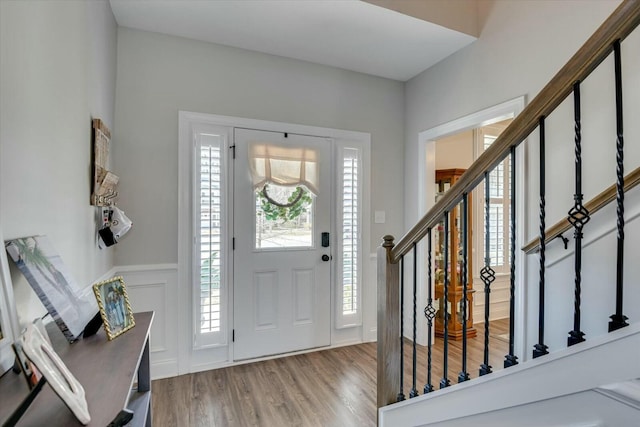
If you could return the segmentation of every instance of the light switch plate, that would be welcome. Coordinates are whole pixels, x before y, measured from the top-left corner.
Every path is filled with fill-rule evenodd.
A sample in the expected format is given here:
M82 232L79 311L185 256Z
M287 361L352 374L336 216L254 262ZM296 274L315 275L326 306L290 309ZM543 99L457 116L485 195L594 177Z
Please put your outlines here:
M386 212L384 211L375 211L374 214L374 222L378 224L382 224L386 222Z

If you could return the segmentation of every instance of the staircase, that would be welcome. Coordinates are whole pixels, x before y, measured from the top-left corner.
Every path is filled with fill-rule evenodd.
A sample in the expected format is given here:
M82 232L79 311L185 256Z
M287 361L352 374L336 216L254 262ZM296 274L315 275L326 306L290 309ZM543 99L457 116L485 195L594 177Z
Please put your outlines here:
M637 426L640 413L640 309L628 302L640 303L640 290L636 290L640 241L640 190L631 190L640 181L638 169L625 177L623 116L632 120L640 115L623 109L622 41L640 24L640 0L625 0L493 143L411 230L398 241L387 235L378 251L378 368L377 385L378 423L382 426L440 425L445 426L607 426ZM478 185L485 185L485 236L490 236L489 173L507 157L511 162L511 205L510 250L511 261L509 350L502 363L505 369L494 373L489 360L490 333L489 322L490 303L486 302L484 336L474 339L484 339L484 362L478 367L467 366L466 344L468 323L463 319L462 349L461 372L448 373L448 316L444 316L444 358L434 361L428 348L427 360L416 360L416 322L426 322L430 346L438 306L433 297L432 234L442 222L446 236L451 213L459 204L466 213L469 195ZM613 186L589 201L584 200L582 157L590 145L582 144L582 83L608 57L612 55L613 105L609 107L616 131L605 144L609 144L615 179ZM525 245L525 236L516 236L517 209L516 200L527 195L516 194L516 148L526 139L538 145L538 170L527 170L527 179L536 181L539 198L539 233L535 240ZM568 98L573 110L573 156L574 170L568 172L566 182L546 183L545 156L547 118ZM567 218L547 229L546 186L570 186L573 200L567 200ZM467 268L470 250L466 236L469 225L465 214L461 216L463 295L467 295ZM417 301L416 262L426 265L428 300ZM491 285L496 275L487 257L480 271L486 298L490 298ZM450 249L444 238L444 301L448 301ZM551 241L569 230L573 231L568 250L560 253ZM401 344L405 336L413 338L413 352L407 365ZM432 364L443 363L443 378L431 378ZM416 378L416 364L427 365L427 378ZM526 307L516 307L516 293L525 294ZM545 324L551 313L567 323ZM524 262L516 264L517 251L529 254ZM426 260L417 259L419 245L425 246ZM405 369L412 373L411 384L403 384ZM405 307L405 292L413 294L413 304ZM468 299L462 298L460 313L468 311ZM515 329L516 319L525 325L524 331ZM516 348L516 341L531 344L526 348ZM516 283L517 273L525 277L524 283ZM412 322L405 326L406 309Z
M514 427L519 426L585 426L592 425L617 427L636 426L640 417L640 389L636 378L640 378L640 361L638 357L640 346L640 323L634 323L629 327L589 340L582 344L538 358L498 372L441 390L381 408L379 412L379 426L408 426L429 425L462 427L467 426Z

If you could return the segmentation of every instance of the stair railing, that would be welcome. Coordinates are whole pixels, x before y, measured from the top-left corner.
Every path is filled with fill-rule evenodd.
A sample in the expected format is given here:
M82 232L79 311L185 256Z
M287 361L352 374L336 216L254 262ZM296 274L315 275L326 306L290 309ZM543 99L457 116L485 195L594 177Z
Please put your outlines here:
M544 121L570 94L574 95L575 161L575 187L574 202L566 221L574 227L575 255L574 329L569 332L568 346L584 341L584 333L580 330L581 274L581 248L582 230L589 220L591 213L587 204L582 204L582 167L580 85L610 53L614 51L616 90L616 186L618 250L617 257L616 310L609 324L610 331L626 326L626 317L623 313L623 294L622 271L624 255L624 191L621 64L620 44L640 23L640 0L625 0L530 103L415 226L395 244L393 236L385 236L378 250L378 319L377 406L381 407L405 399L403 379L404 285L405 256L413 251L413 319L412 386L408 398L420 395L416 385L416 327L417 321L416 282L416 245L426 237L428 248L428 300L423 312L426 318L429 338L427 381L421 392L428 393L434 390L431 373L431 334L436 311L433 304L431 268L431 233L443 221L446 237L448 232L448 217L459 203L467 204L467 195L481 182L485 180L485 198L489 195L488 174L509 155L511 160L511 226L510 238L511 258L509 354L505 355L504 368L518 364L514 353L515 281L515 188L515 165L516 147L536 129L540 129L540 232L538 254L540 258L540 271L539 338L533 350L533 358L548 354L548 347L544 344L545 260L546 233L545 224L545 140ZM495 273L486 249L484 264L480 274L485 290L485 314L484 359L479 369L479 375L489 374L492 370L488 358L489 332L489 296ZM450 386L447 369L448 357L448 317L445 310L444 321L443 376L439 385L443 388ZM448 295L448 238L444 237L444 302ZM470 379L466 367L466 334L463 334L462 369L458 377L459 383ZM490 213L489 204L485 199L485 238L488 242ZM463 238L462 272L466 272L468 252ZM465 291L463 299L463 329L470 325L466 325L467 295ZM468 228L467 220L463 214L463 234Z
M585 208L592 214L598 211L616 199L617 187L617 183L607 188L592 199L584 204ZM567 218L564 218L545 230L545 245L557 238L561 238L565 244L565 248L568 243L568 239L562 235L571 228L571 224ZM625 193L640 184L640 167L635 169L624 178L624 191ZM527 243L522 249L527 255L539 252L540 244L540 238L538 237Z

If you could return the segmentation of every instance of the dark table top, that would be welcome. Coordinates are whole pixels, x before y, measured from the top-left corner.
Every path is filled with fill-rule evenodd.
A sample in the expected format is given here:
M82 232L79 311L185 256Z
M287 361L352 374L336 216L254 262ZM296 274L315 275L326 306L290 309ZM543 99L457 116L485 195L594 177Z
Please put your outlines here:
M69 369L84 388L91 418L90 426L106 426L126 406L144 348L148 338L154 312L134 313L135 327L109 342L103 328L95 335L69 344L57 327L48 330L54 348ZM47 383L43 388L20 421L17 426L78 426L82 425ZM21 373L16 375L11 370L0 378L0 421L3 423L19 405L29 392L26 382Z

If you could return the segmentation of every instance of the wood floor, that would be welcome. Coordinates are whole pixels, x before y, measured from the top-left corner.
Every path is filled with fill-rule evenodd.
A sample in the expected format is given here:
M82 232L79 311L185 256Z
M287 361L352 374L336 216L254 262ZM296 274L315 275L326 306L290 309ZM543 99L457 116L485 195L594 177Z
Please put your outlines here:
M153 382L153 424L158 427L169 426L266 426L270 427L303 426L376 426L376 343L362 344L181 376ZM508 344L501 335L508 332L508 323L505 319L491 322L490 363L496 371L502 369L504 357L508 350ZM483 356L483 327L477 324L478 336L468 341L468 370L471 377L476 378ZM455 384L461 367L461 341L449 341L450 357L448 375L451 384ZM432 383L437 390L442 374L442 339L437 339L433 349ZM421 395L426 379L427 348L417 346L418 371L416 385ZM408 341L405 345L405 393L408 398L411 387L412 346Z

